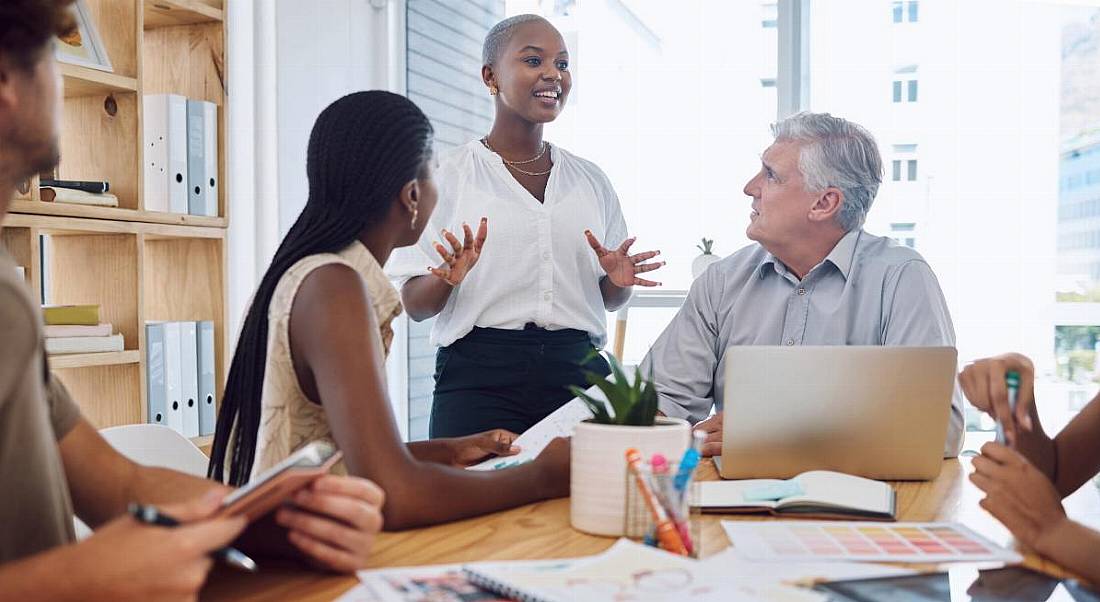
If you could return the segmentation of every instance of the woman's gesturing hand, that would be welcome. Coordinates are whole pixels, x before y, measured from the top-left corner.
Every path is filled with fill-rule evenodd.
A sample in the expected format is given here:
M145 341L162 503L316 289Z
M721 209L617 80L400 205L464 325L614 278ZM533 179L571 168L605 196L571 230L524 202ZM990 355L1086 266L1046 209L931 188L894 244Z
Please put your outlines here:
M476 265L487 236L487 218L482 217L475 237L468 224L463 223L464 240L461 244L455 235L446 229L442 230L442 235L452 248L448 249L438 242L434 246L444 262L438 267L429 267L427 270L453 287L461 283L470 270Z
M636 285L650 287L660 286L660 283L638 277L639 274L655 270L665 265L665 262L644 263L660 254L660 251L648 251L629 256L629 249L636 239L635 237L628 238L615 250L609 250L603 246L590 230L586 230L585 235L589 244L598 257L601 266L612 283L623 288Z

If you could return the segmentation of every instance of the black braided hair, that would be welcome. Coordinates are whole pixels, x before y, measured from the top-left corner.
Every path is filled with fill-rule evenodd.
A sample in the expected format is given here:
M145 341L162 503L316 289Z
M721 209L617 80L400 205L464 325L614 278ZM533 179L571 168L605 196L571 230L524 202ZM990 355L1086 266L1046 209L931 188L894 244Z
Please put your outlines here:
M271 298L282 275L299 260L312 254L342 251L367 229L380 226L404 184L420 176L430 160L433 129L427 117L411 100L384 90L352 93L332 103L318 115L309 140L307 162L309 197L301 213L281 243L259 285L245 319L233 358L219 412L208 472L208 477L224 482L224 464L231 439L233 448L228 482L238 487L248 482L254 460L258 433L268 337L268 311Z

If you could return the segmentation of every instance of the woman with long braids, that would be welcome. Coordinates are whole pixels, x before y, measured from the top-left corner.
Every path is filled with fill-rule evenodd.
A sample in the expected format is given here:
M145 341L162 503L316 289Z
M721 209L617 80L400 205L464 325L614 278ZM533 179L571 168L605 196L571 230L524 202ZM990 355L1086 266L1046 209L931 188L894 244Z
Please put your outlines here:
M662 267L663 262L643 263L659 254L655 251L629 255L631 243L617 197L609 180L597 166L543 140L543 126L560 115L572 87L568 51L561 35L547 20L535 15L521 15L501 21L489 31L484 43L481 76L495 104L495 119L488 135L443 154L437 174L441 199L428 230L416 246L399 251L387 268L392 277L403 278L402 297L410 316L417 321L439 315L432 331L432 342L439 346L430 430L432 437L454 437L498 427L521 433L571 399L567 385L587 386L584 371L608 374L607 361L592 352L606 342L606 311L615 311L629 300L633 285L658 286L638 275ZM449 231L462 222L466 234L463 244ZM468 224L478 223L478 234L472 237Z
M455 467L482 459L492 452L510 453L510 435L496 432L459 439L403 444L387 400L384 361L392 335L389 322L402 311L397 293L381 269L394 248L416 242L435 206L437 194L432 178L432 128L427 118L410 100L390 92L374 91L351 94L334 102L319 115L310 137L307 161L309 197L304 209L280 245L252 300L234 355L219 416L210 465L210 476L217 479L239 486L313 439L328 439L344 452L342 471L375 481L387 493L383 512L385 529L399 529L447 521L568 494L569 448L564 440L555 441L533 462L498 472L470 472ZM279 514L275 520L288 528L303 517ZM294 542L309 549L312 542Z

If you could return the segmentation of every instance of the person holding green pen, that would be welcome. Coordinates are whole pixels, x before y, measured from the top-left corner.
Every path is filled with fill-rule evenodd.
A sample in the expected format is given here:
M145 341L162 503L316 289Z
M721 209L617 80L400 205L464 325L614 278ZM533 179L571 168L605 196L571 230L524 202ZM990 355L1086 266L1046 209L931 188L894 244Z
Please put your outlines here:
M1006 443L990 442L981 447L981 455L974 458L971 481L987 494L979 504L1007 527L1020 542L1094 583L1100 583L1100 533L1068 518L1060 500L1073 493L1100 471L1100 395L1094 398L1053 439L1043 430L1037 411L1034 392L1034 365L1025 355L1010 353L976 361L965 368L959 375L960 385L971 404L994 417L1003 430ZM1011 403L1013 384L1016 389L1016 404Z

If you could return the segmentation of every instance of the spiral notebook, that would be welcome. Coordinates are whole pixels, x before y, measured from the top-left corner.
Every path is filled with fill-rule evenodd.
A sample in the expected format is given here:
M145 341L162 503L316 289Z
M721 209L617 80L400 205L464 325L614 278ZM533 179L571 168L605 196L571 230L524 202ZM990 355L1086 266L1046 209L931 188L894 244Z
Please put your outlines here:
M799 602L818 602L825 599L820 594L778 583L737 583L719 578L702 563L621 538L617 543L604 553L586 558L536 561L491 562L466 565L463 570L471 583L501 595L523 602L609 602L625 600L652 602L754 601Z

